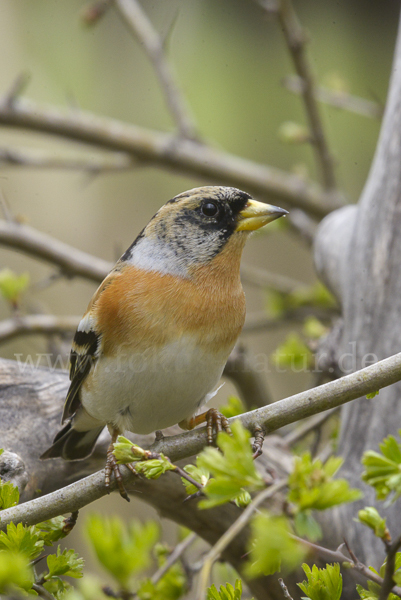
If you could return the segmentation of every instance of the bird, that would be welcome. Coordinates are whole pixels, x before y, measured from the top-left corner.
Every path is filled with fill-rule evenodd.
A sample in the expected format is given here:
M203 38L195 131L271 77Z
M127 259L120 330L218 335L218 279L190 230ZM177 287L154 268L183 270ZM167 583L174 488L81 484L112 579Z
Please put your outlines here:
M105 485L109 489L111 472L115 475L121 495L129 501L113 451L118 435L128 430L138 434L147 434L178 424L184 429L191 429L199 423L207 422L210 438L214 418L219 431L222 426L215 408L197 415L200 407L212 397L228 358L239 336L245 320L245 297L240 278L240 263L242 251L250 233L288 213L284 209L254 200L250 194L232 187L220 186L203 186L178 194L161 207L118 261L95 292L76 330L70 354L70 385L66 397L62 419L62 427L55 437L52 446L42 454L41 459L61 457L67 460L84 459L90 455L103 428L107 426L111 436L106 462Z

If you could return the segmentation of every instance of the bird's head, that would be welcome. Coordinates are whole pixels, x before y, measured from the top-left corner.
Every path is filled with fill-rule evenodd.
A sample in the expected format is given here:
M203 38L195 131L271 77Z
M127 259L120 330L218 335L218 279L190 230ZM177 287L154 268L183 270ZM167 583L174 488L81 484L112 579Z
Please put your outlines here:
M236 249L235 255L239 257L247 237L251 233L278 218L287 214L286 210L254 200L249 194L235 188L220 186L204 186L181 193L161 207L122 258L137 267L166 274L172 274L189 278L193 269L207 264L229 247Z

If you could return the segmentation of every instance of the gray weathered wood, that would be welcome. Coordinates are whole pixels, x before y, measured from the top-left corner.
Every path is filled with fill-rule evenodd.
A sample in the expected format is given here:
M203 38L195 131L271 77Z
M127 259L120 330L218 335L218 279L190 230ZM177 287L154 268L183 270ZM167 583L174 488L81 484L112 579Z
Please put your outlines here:
M343 322L340 343L337 349L337 361L343 372L353 371L399 351L401 347L401 78L401 37L399 31L394 60L389 95L377 148L368 179L357 207L335 211L320 224L315 251L315 261L323 279L341 301ZM373 537L368 529L352 522L357 508L376 503L373 491L360 483L361 466L360 459L366 449L378 449L378 443L389 433L396 434L401 425L401 384L395 384L370 401L356 401L343 408L339 452L346 460L341 474L350 480L352 485L362 487L365 494L364 501L339 508L326 524L326 538L335 535L340 543L344 535L360 560L376 566L384 556L382 543ZM390 529L395 536L401 534L401 524L399 503L385 510L381 502L380 511L388 516Z

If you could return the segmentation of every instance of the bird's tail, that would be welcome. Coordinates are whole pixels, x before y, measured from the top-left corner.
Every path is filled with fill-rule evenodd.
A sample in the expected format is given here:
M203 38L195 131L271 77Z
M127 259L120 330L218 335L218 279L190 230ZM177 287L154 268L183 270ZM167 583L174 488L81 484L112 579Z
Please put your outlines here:
M98 437L103 430L104 426L86 431L78 431L73 428L71 420L58 432L54 439L52 446L42 454L40 458L45 459L60 457L66 460L74 460L83 459L89 456L92 452Z

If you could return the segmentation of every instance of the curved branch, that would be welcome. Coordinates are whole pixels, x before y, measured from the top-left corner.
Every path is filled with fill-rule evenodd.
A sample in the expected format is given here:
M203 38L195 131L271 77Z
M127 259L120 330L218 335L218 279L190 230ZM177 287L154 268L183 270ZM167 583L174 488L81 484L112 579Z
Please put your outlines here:
M308 183L296 176L272 167L259 164L218 150L188 139L178 139L172 135L158 132L110 119L101 118L93 114L75 110L64 112L51 107L44 108L27 100L19 99L10 106L5 100L0 102L0 125L19 128L58 136L62 138L86 143L104 149L125 152L140 161L167 168L186 174L195 175L244 189L265 199L281 202L287 206L300 208L317 218L321 218L340 206L339 202L333 199L330 194L326 194L316 185Z

